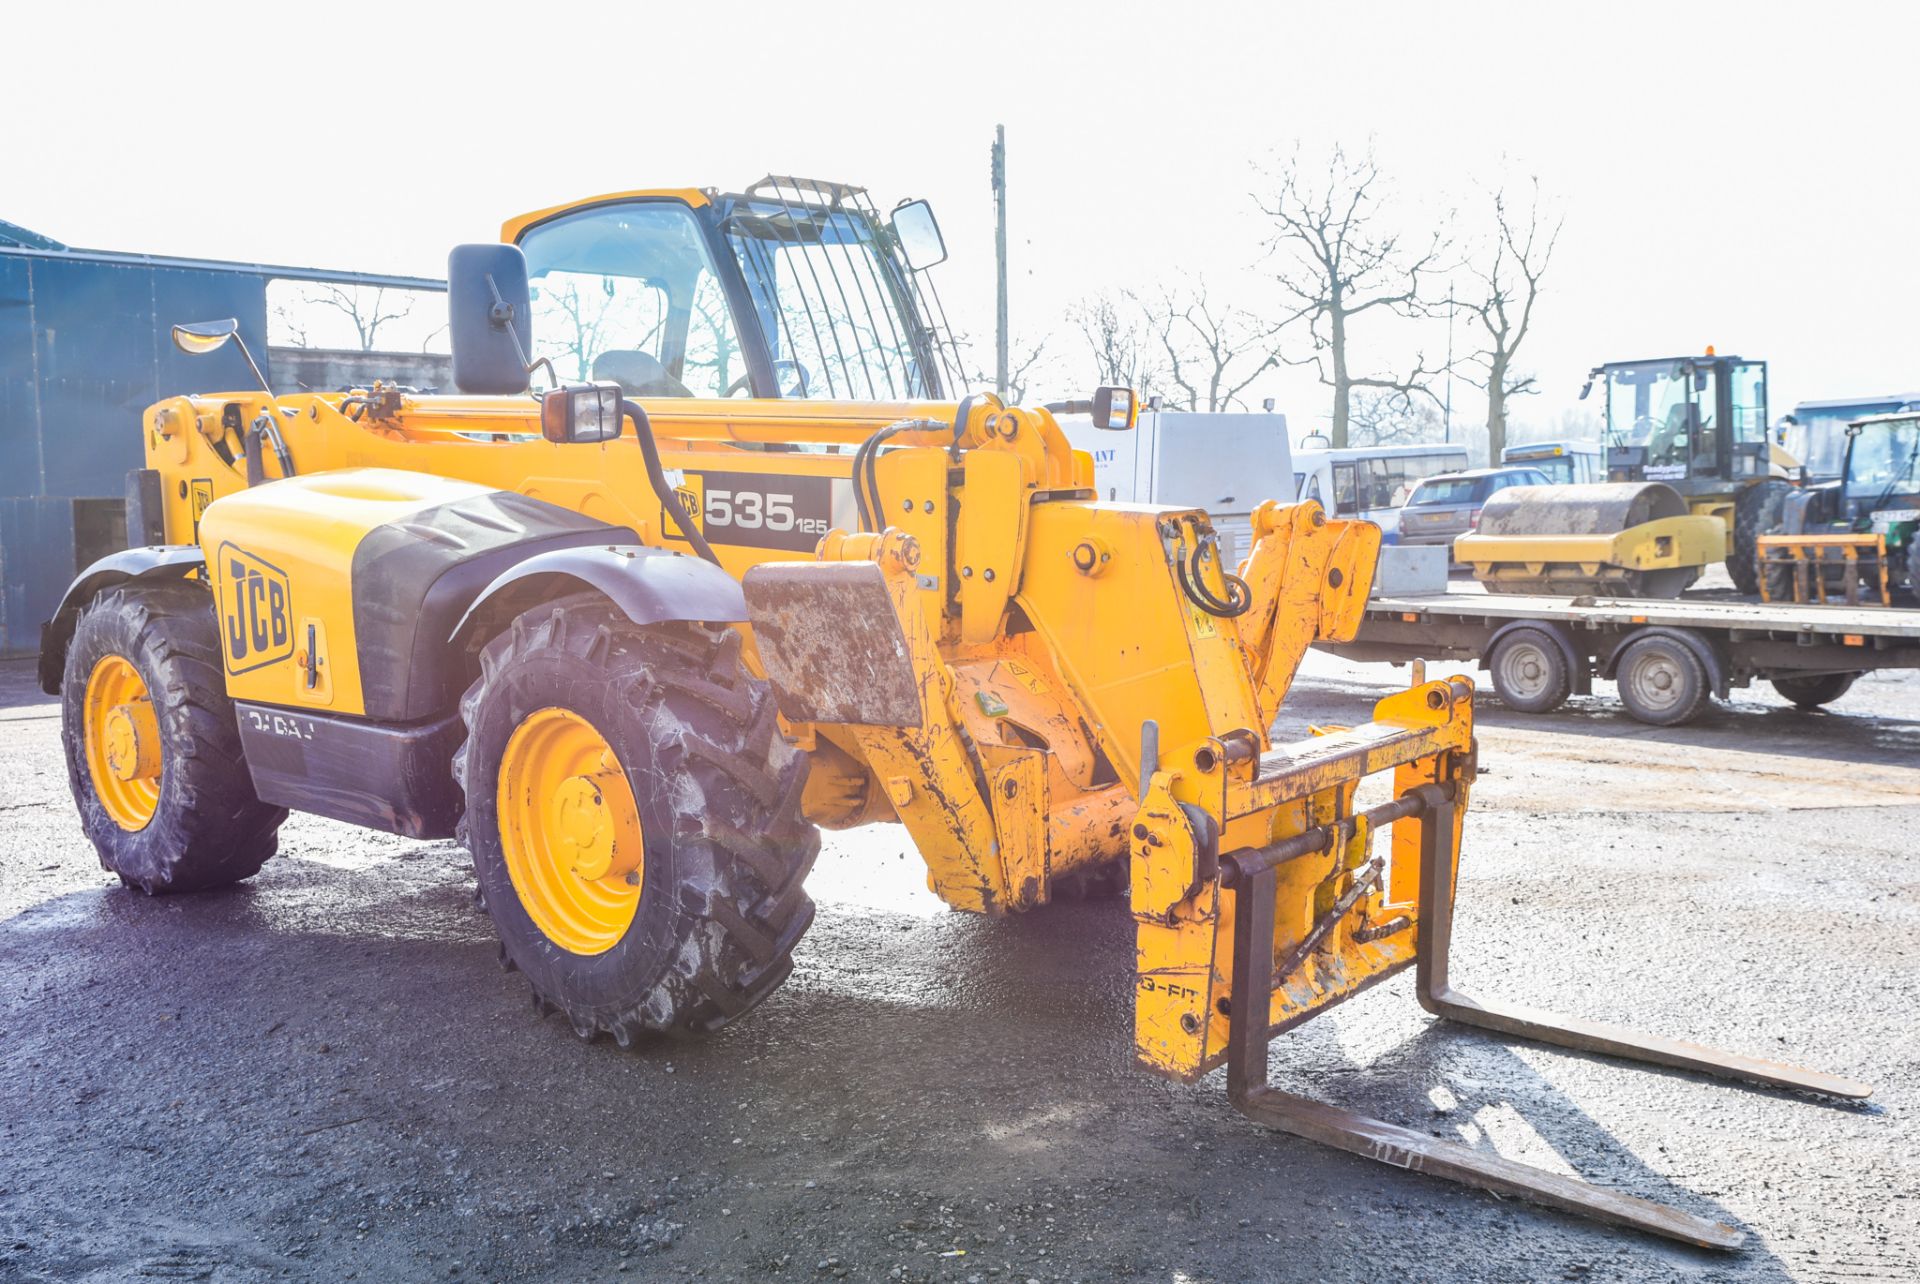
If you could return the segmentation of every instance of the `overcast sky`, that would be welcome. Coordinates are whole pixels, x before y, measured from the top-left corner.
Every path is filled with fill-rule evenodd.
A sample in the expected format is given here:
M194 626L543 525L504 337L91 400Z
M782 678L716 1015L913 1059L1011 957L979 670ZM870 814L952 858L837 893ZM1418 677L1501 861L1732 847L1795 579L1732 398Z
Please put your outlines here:
M934 200L954 255L939 278L959 327L984 336L991 326L992 244L987 151L996 122L1009 128L1015 334L1047 340L1064 381L1086 365L1065 313L1078 298L1205 274L1218 298L1273 312L1262 273L1264 226L1249 195L1285 148L1374 147L1415 227L1457 207L1462 231L1475 229L1482 184L1533 172L1567 212L1566 229L1522 366L1539 371L1544 391L1514 409L1537 421L1569 408L1591 363L1717 347L1771 360L1773 415L1799 399L1920 388L1920 185L1911 66L1920 26L1914 6L1845 4L1367 5L1046 4L582 4L281 7L197 3L17 6L8 16L0 216L78 246L440 275L450 243L495 237L505 216L577 196L637 186L741 186L772 170L864 183L883 207L908 194ZM1257 384L1304 428L1325 416L1329 397L1306 373L1287 370ZM1361 330L1356 361L1402 355ZM1456 418L1474 417L1477 393L1456 384Z

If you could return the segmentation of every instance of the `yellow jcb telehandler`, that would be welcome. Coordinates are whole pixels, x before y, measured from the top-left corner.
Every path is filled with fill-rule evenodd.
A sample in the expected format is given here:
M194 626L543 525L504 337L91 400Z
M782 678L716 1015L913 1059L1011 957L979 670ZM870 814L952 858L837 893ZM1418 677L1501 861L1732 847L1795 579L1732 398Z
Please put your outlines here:
M1249 556L1226 567L1205 511L1097 501L1088 455L1070 450L1055 416L1077 412L1116 432L1135 422L1129 390L1033 409L954 393L951 353L925 269L945 255L930 209L910 201L883 218L857 187L773 178L740 192L639 190L581 200L508 222L502 244L457 247L448 264L455 395L386 386L278 397L263 389L167 399L145 413L146 467L131 479L133 546L82 573L46 630L40 677L61 698L71 783L84 828L107 868L148 894L214 888L259 870L290 807L421 838L460 835L509 964L583 1038L713 1030L778 987L814 911L802 885L824 827L903 823L948 905L989 915L1027 911L1100 883L1125 884L1138 939L1134 1019L1139 1060L1184 1082L1225 1064L1232 1100L1255 1121L1383 1160L1708 1246L1738 1242L1730 1227L1286 1094L1266 1083L1272 1036L1408 967L1436 1015L1515 1035L1818 1093L1858 1097L1868 1089L1828 1076L1467 999L1448 986L1446 960L1459 842L1475 770L1471 688L1464 680L1421 681L1380 701L1362 725L1275 745L1268 732L1307 646L1352 637L1368 594L1380 532L1305 504L1260 506ZM236 324L180 326L189 352L236 341ZM1362 807L1355 792L1371 776L1391 777L1385 802Z

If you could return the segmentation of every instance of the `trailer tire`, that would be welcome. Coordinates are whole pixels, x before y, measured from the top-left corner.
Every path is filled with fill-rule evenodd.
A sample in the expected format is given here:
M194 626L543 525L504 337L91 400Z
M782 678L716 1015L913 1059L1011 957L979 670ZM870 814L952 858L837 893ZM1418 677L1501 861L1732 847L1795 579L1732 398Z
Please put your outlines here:
M1544 629L1521 627L1504 632L1487 659L1495 693L1506 706L1520 712L1535 714L1551 712L1563 705L1571 692L1573 683L1571 666L1559 641Z
M1785 500L1793 487L1782 479L1767 479L1747 486L1737 494L1735 502L1731 550L1725 565L1739 593L1750 595L1759 592L1758 537L1779 529L1782 524Z
M791 973L793 947L813 921L814 907L802 885L819 849L818 833L800 813L807 758L780 734L771 688L744 670L739 632L683 623L636 625L606 599L588 592L527 610L482 652L482 672L460 702L469 737L455 757L455 774L467 797L460 838L473 856L482 900L500 935L502 964L525 975L540 1013L559 1009L581 1039L609 1033L623 1048L647 1033L689 1034L714 1031L765 1000Z
M1613 670L1620 696L1629 713L1638 720L1656 726L1678 726L1694 720L1711 701L1712 685L1706 665L1683 640L1666 634L1656 634L1635 639L1626 646Z
M259 801L244 758L235 713L226 693L215 606L205 583L170 580L130 583L103 590L80 611L62 674L62 737L69 779L84 830L104 867L126 886L153 895L202 891L227 886L256 874L277 849L277 831L288 811Z
M1786 676L1771 678L1770 682L1778 694L1803 710L1817 709L1838 699L1850 689L1859 675L1851 673L1836 673L1805 676Z

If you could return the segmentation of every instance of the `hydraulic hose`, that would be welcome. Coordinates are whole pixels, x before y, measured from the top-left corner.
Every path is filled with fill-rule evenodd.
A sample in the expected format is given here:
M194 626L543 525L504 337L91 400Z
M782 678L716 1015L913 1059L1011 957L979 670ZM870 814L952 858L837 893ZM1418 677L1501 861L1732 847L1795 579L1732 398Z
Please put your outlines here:
M698 555L716 566L720 565L719 560L697 526L694 515L684 513L672 486L667 481L649 418L643 407L622 397L620 404L623 416L633 418L637 441L643 454L648 478L665 511L681 513L680 523L690 543Z
M1223 568L1221 572L1229 594L1225 600L1217 597L1205 583L1200 561L1203 553L1209 545L1207 541L1197 541L1190 557L1175 559L1178 578L1184 594L1200 609L1219 618L1235 618L1246 613L1252 605L1251 589L1244 580Z

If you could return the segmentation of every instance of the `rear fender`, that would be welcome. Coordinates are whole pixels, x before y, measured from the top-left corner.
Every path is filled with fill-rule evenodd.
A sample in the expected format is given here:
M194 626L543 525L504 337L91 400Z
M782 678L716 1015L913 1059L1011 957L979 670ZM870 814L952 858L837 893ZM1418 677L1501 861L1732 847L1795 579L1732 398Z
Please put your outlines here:
M743 623L748 619L742 586L725 571L699 558L637 545L597 545L551 550L526 559L495 578L462 616L448 640L458 646L476 649L516 615L541 603L584 590L596 591L614 603L632 622L643 625L675 621L721 624Z
M118 584L138 579L179 579L205 568L204 554L198 545L157 545L123 550L99 559L78 576L63 597L52 619L42 624L37 674L42 691L51 696L60 694L65 658L81 612L101 591Z

